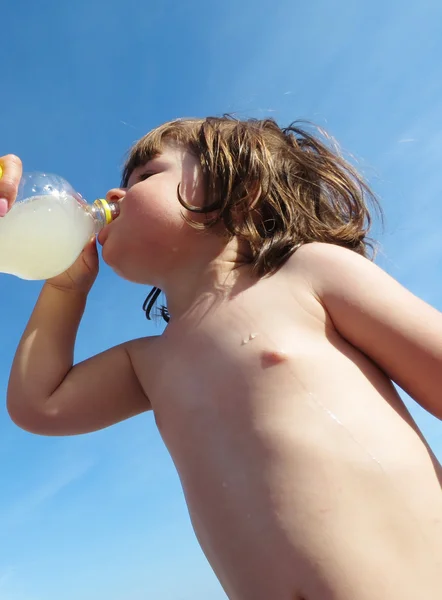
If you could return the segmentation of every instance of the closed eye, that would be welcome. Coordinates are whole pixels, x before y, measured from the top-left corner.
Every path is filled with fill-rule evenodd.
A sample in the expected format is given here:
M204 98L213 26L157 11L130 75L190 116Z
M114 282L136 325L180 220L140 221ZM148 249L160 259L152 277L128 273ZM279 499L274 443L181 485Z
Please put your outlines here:
M138 176L138 178L137 178L139 182L143 181L147 179L153 175L155 174L150 172L146 172L148 173L143 173Z

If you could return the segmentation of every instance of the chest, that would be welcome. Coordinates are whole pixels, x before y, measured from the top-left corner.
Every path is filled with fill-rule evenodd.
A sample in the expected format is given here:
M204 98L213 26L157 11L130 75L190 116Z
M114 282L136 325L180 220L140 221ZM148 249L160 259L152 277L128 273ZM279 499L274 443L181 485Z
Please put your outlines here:
M312 357L316 357L318 348L304 336L296 336L287 331L273 333L269 336L262 333L247 337L226 334L220 339L202 339L198 336L193 336L185 342L175 346L172 352L167 353L168 358L157 370L154 384L149 394L158 427L166 443L186 438L206 443L205 436L209 436L212 441L218 436L226 444L228 439L238 436L254 435L253 430L261 428L271 420L297 422L295 397L305 393L304 376Z

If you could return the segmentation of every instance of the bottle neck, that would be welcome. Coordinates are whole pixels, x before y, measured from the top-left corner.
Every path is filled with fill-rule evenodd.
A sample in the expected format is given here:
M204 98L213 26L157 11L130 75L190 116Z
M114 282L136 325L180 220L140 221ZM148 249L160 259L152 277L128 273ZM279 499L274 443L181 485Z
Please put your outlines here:
M104 218L104 224L109 224L119 216L120 212L120 206L118 202L109 202L104 199L95 199L94 205L100 212Z
M118 202L109 202L104 199L97 199L91 204L85 204L84 208L94 220L94 231L96 235L107 225L117 218L120 212L120 207Z

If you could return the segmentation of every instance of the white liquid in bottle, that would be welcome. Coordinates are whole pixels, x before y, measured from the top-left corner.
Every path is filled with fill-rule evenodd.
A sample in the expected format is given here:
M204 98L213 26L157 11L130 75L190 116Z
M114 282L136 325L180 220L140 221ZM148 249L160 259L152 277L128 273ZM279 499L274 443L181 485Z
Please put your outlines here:
M62 273L73 264L95 232L95 222L91 213L87 210L72 196L66 195L61 198L51 195L34 196L24 203L16 203L0 221L0 272L16 275L23 279L34 280L48 279Z

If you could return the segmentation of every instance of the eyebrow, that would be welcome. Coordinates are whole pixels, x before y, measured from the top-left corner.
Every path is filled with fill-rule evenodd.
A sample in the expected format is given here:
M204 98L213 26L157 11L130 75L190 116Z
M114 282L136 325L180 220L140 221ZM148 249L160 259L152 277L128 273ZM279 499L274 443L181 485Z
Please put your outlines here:
M128 178L127 182L128 184L132 177L133 177L137 180L143 175L145 171L144 171L148 166L152 166L151 163L153 163L160 158L159 156L148 159L145 163L139 165L133 169ZM135 176L134 175L135 172L137 172Z
M163 158L162 155L156 155L158 156L153 156L141 164L140 164L133 170L143 168L152 163L153 163L157 162Z
M144 163L140 165L133 170L139 169L140 171L146 168L147 167L156 167L159 162L161 166L160 160L161 158L162 157L159 156L151 158Z

